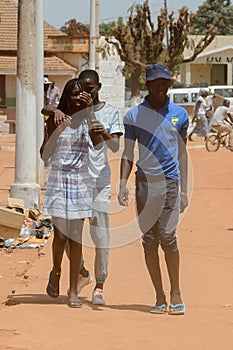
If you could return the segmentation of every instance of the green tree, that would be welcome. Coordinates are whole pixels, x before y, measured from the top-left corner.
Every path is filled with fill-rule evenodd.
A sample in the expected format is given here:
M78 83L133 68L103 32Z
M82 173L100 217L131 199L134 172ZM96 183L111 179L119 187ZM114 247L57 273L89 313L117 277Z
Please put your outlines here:
M198 9L196 13L196 17L193 23L193 27L191 31L192 34L203 34L209 27L214 26L217 30L217 35L233 35L233 6L231 0L206 0L202 5L198 7Z
M100 36L111 36L112 34L112 29L116 26L116 22L114 21L106 23L103 23L105 22L99 24L99 32Z
M195 18L194 14L188 12L187 7L182 7L179 11L178 19L175 19L173 12L168 15L165 9L161 9L159 16L157 18L157 27L151 19L151 12L148 4L147 0L141 5L135 3L129 10L130 16L125 24L121 18L118 19L115 28L111 29L115 39L111 38L106 38L107 42L115 47L122 61L125 62L125 67L123 72L126 78L130 78L131 93L134 100L138 101L138 97L145 79L145 69L146 65L156 62L165 62L168 66L172 73L174 73L177 65L183 62L189 62L195 59L209 44L214 38L216 32L213 27L209 28L202 39L196 44L189 39L189 32ZM184 60L183 53L186 46L191 47L193 51L188 60Z

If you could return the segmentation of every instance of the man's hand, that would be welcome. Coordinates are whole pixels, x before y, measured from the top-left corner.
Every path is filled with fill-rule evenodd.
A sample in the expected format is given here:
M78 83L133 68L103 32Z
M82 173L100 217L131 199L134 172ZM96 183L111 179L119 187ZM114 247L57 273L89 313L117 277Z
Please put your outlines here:
M129 192L128 188L125 186L121 186L118 194L118 200L120 205L123 206L128 206L129 202L129 197L128 199Z
M188 198L187 193L181 192L180 195L180 213L185 212L183 211L187 208L188 204Z
M90 125L91 130L95 131L94 132L102 135L102 134L106 133L106 131L101 123L97 120L91 120Z
M93 106L93 100L91 96L91 94L90 94L85 91L81 92L80 92L79 96L80 100L82 100L85 104L87 108Z
M67 122L71 122L71 117L65 114L60 110L59 109L55 109L54 112L54 122L56 126L60 125L61 123L65 121Z
M65 130L65 129L71 125L71 119L67 118L66 118L62 121L61 121L57 128L59 132L60 133Z

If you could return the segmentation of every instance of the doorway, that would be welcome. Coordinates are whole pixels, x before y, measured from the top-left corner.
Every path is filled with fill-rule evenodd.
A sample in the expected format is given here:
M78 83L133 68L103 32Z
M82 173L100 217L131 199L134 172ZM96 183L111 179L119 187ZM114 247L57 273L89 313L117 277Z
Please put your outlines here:
M6 95L5 97L5 75L0 75L0 106L5 106L5 101L6 103L5 99Z
M227 83L227 65L225 64L214 64L212 65L211 74L211 85L226 85Z

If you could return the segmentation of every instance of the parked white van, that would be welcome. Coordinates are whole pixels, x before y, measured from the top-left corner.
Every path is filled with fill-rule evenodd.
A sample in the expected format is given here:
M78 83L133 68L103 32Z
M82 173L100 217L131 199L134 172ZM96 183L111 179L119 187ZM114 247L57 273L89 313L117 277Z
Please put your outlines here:
M170 99L170 101L175 103L185 108L190 116L192 115L194 106L196 101L197 100L200 89L199 87L195 88L172 88L168 90L168 95Z
M168 94L170 98L170 101L175 103L185 108L190 116L193 114L193 109L199 93L201 87L197 87L195 88L172 88L168 90ZM230 100L230 110L233 114L233 85L214 85L212 86L204 87L207 91L211 91L212 93L216 95L216 97L213 101L213 105L214 111L218 106L222 105L223 99L225 98Z

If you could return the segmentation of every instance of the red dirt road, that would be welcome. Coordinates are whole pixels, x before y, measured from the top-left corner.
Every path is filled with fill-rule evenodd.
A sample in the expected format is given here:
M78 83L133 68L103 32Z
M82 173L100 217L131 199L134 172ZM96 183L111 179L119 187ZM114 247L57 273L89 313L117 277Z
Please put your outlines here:
M83 302L83 309L69 309L66 304L66 292L68 276L68 265L65 257L62 270L61 295L57 300L50 299L44 292L51 264L51 238L39 256L36 251L15 250L13 254L0 253L0 349L35 350L43 349L48 350L61 349L66 350L77 349L88 350L155 350L231 350L233 345L233 223L232 209L233 187L233 153L222 148L216 153L208 153L203 147L202 140L197 139L188 145L193 172L194 185L190 205L179 225L178 232L181 257L181 282L183 298L187 309L185 316L153 315L148 312L154 301L154 292L145 265L140 238L130 243L110 250L109 276L106 282L105 293L107 305L103 307L96 307L90 303L93 284L85 288L80 295ZM13 182L13 151L1 150L0 157L1 188ZM114 232L119 224L134 220L133 203L126 212L122 211L111 216L111 224ZM94 252L93 248L84 247L84 254L87 264L93 275L93 264ZM169 294L169 286L162 251L161 254L165 289ZM113 163L113 175L114 183L118 175L118 163ZM139 237L139 230L135 227L135 236ZM9 296L10 306L4 303ZM0 138L1 146L7 140ZM128 227L124 234L129 234ZM113 199L116 192L113 188Z

